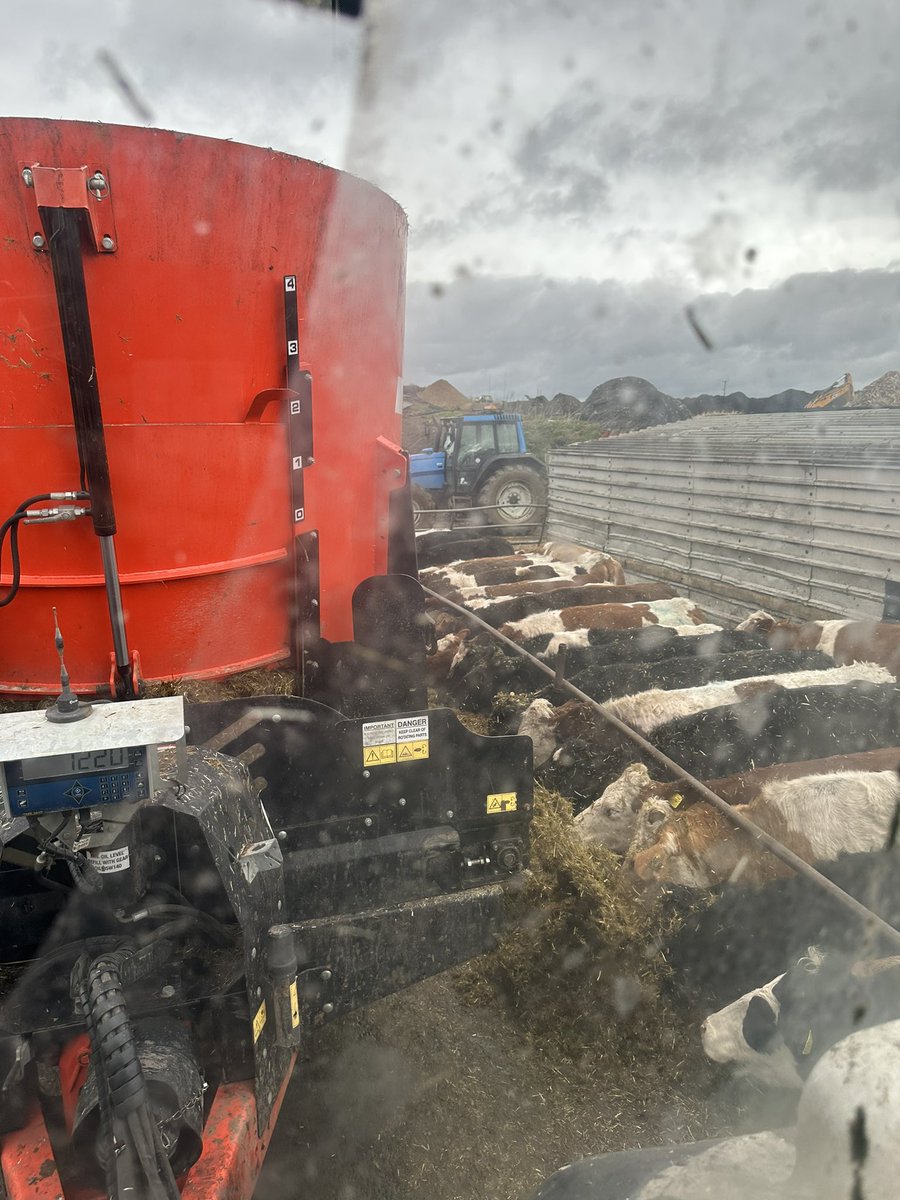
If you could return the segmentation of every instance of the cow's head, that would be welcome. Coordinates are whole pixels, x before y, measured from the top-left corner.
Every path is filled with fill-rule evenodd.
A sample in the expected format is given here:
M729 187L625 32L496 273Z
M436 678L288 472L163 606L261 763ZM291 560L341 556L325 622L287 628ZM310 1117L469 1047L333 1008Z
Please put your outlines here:
M773 629L776 623L775 617L763 610L757 610L735 627L736 631L745 632L749 632L768 633Z

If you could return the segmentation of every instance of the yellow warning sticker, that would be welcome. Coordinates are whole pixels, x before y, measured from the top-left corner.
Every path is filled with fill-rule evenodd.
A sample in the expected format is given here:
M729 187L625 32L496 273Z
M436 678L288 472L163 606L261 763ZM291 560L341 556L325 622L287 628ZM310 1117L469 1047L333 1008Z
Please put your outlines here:
M290 995L292 1028L296 1029L300 1023L299 1005L297 983L295 979L290 985L289 991Z
M253 1035L254 1044L258 1040L266 1023L267 1015L266 1001L264 1000L259 1007L252 1023Z
M670 799L670 805L674 810L681 806L684 798L682 794L674 793Z
M513 812L517 810L517 792L509 793L491 794L486 797L486 810L487 814L492 814L508 812Z
M397 746L397 761L421 760L429 757L429 740L419 740L400 743Z
M363 764L366 766L373 766L382 765L388 763L393 763L397 761L397 747L393 744L370 747L363 747Z

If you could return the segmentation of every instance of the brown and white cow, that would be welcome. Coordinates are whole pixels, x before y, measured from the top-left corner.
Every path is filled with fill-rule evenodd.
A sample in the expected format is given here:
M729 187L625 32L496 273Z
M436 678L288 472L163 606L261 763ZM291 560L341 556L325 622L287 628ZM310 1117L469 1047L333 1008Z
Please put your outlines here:
M871 852L885 847L900 804L900 779L895 771L845 772L769 782L749 804L734 808L809 863L834 859L843 853ZM725 815L702 801L663 827L657 842L635 854L632 868L642 880L704 889L726 881L757 884L791 873L791 869L758 844L752 835L734 826Z
M549 760L557 746L556 732L557 718L557 711L546 698L536 698L522 713L517 731L519 735L531 737L533 745L533 765L536 770Z
M575 562L560 562L541 554L508 556L454 561L444 566L422 569L419 574L421 581L442 594L458 593L465 596L484 587L519 582L577 579L583 583L603 583L625 584L624 574L618 561L607 555L596 553L588 559Z
M585 840L631 856L658 839L663 824L699 801L697 795L682 783L662 782L652 779L645 764L638 762L628 766L619 778L609 785L598 799L576 816L576 824ZM787 762L704 781L711 790L730 805L748 804L767 783L775 780L836 773L840 771L879 771L900 769L900 746L858 753L837 755L815 760Z
M426 674L427 686L436 687L445 682L449 674L452 664L472 633L468 628L464 628L457 632L451 632L439 637L437 641L434 653L427 656L425 660Z
M575 582L575 588L555 589L510 597L465 597L464 604L487 622L497 627L543 611L559 610L561 606L570 607L659 601L674 598L675 594L668 585L655 583L623 585L604 583L565 581L570 585Z
M762 675L732 681L724 680L714 681L698 687L669 690L658 688L608 701L605 706L611 713L643 733L650 733L661 725L709 709L740 702L766 691L781 687L789 690L822 686L838 686L855 682L882 684L895 682L894 676L883 666L859 662L825 670L808 670L766 676Z
M863 661L878 663L896 674L900 673L900 624L852 620L827 620L796 623L778 619L761 609L753 614L735 628L740 631L760 632L766 635L773 648L817 649L829 655L839 664Z
M563 640L575 645L588 644L587 633L593 629L615 630L634 629L652 625L674 628L690 626L701 627L705 625L705 617L692 601L683 596L664 600L623 604L601 604L576 606L536 613L517 621L509 622L501 627L501 632L515 641L523 642L531 637L542 634L567 635Z

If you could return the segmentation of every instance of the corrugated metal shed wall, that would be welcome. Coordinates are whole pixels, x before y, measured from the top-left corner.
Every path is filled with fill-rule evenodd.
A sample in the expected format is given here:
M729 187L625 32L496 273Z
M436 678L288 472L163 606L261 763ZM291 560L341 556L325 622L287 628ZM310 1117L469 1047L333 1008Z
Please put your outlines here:
M791 617L882 617L885 579L900 579L900 410L855 411L703 417L554 451L550 457L549 535L606 550L619 558L632 576L671 581L712 613L732 619L760 607Z

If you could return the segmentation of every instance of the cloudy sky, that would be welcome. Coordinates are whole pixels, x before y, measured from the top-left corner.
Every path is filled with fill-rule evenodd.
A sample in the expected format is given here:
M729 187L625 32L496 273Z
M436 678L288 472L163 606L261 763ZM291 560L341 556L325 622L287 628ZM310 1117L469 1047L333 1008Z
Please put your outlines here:
M422 383L443 375L465 390L507 396L564 391L583 396L599 381L621 374L641 374L672 394L741 389L754 394L824 386L849 369L859 384L900 365L900 90L895 79L895 49L900 43L900 8L890 0L797 0L492 0L370 0L367 26L279 0L89 0L5 0L0 103L2 111L141 123L96 54L111 51L159 125L274 146L354 170L386 188L406 209L411 224L406 379ZM712 348L703 345L686 318L690 308Z

